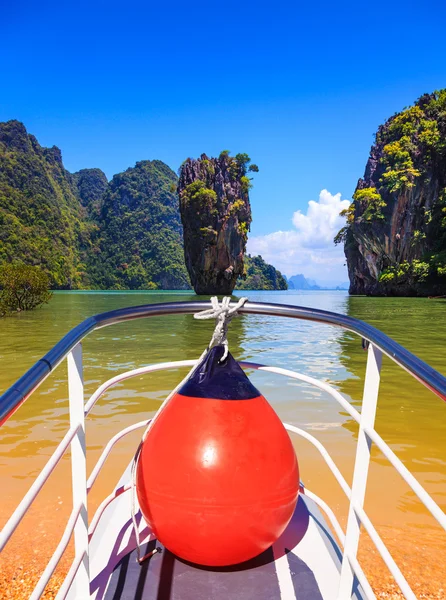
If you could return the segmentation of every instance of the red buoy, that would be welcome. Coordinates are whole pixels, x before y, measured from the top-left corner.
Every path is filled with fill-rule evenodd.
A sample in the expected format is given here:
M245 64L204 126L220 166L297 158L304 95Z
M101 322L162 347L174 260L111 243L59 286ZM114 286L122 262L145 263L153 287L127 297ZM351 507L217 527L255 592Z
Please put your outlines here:
M173 553L188 561L209 566L224 566L248 560L270 547L282 533L291 519L298 497L299 473L295 453L288 434L271 406L252 384L231 355L220 364L223 348L218 346L210 351L193 375L165 406L151 427L143 443L137 469L136 481L138 500L144 517L161 543Z

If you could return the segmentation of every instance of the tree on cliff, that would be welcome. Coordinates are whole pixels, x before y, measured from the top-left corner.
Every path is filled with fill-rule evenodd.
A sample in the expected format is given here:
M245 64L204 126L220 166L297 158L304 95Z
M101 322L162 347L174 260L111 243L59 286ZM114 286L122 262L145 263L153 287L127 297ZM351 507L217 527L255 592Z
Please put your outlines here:
M351 293L402 295L438 295L446 293L446 89L430 94L425 94L412 106L395 115L379 128L367 163L364 178L359 180L351 206L342 213L347 219L346 226L335 236L335 243L343 243L349 271Z

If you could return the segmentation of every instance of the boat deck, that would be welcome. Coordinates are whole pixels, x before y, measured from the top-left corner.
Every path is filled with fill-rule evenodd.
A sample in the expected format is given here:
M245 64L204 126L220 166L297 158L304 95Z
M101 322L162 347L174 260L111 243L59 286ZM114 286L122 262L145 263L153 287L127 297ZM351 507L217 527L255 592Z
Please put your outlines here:
M91 539L90 554L90 564L91 598L98 600L225 600L232 598L240 600L256 600L277 598L307 600L335 600L338 591L342 554L321 512L313 501L301 493L292 520L284 533L272 547L254 559L238 565L215 568L199 566L185 562L172 554L153 538L138 511L137 515L142 543L142 556L156 547L160 550L140 565L136 558L136 546L131 515L131 496L129 491L115 499L105 510ZM360 600L365 597L359 585L355 581L353 598ZM72 588L69 598L76 598ZM118 487L126 481L127 472Z

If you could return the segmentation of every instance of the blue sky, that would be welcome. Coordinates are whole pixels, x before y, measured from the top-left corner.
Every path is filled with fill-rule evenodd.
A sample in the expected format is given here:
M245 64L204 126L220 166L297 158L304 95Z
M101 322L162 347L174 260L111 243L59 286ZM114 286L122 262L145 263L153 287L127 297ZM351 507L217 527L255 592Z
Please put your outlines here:
M3 50L0 60L0 120L18 118L44 145L61 147L65 165L71 172L86 167L101 167L109 177L143 159L161 159L176 170L185 157L219 153L221 149L248 153L260 167L252 194L253 220L249 248L262 253L289 275L299 272L326 280L328 275L346 278L341 255L327 240L338 224L334 215L343 199L349 199L364 168L377 126L393 113L412 103L422 93L446 86L446 3L437 1L320 2L164 2L25 2L3 3L0 28ZM310 199L319 204L306 219L294 216L297 210L306 218Z

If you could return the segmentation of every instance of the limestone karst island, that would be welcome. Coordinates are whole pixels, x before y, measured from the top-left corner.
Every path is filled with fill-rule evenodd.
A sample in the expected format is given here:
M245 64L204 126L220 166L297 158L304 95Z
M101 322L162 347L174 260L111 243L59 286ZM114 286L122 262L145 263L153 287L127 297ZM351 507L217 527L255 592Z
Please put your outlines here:
M0 120L0 600L446 600L446 2L373 2L184 2L25 2L4 2L1 11Z
M363 177L358 182L351 206L344 211L348 223L336 236L335 243L343 243L348 267L351 294L411 296L446 295L446 89L420 97L412 106L389 118L377 131Z

